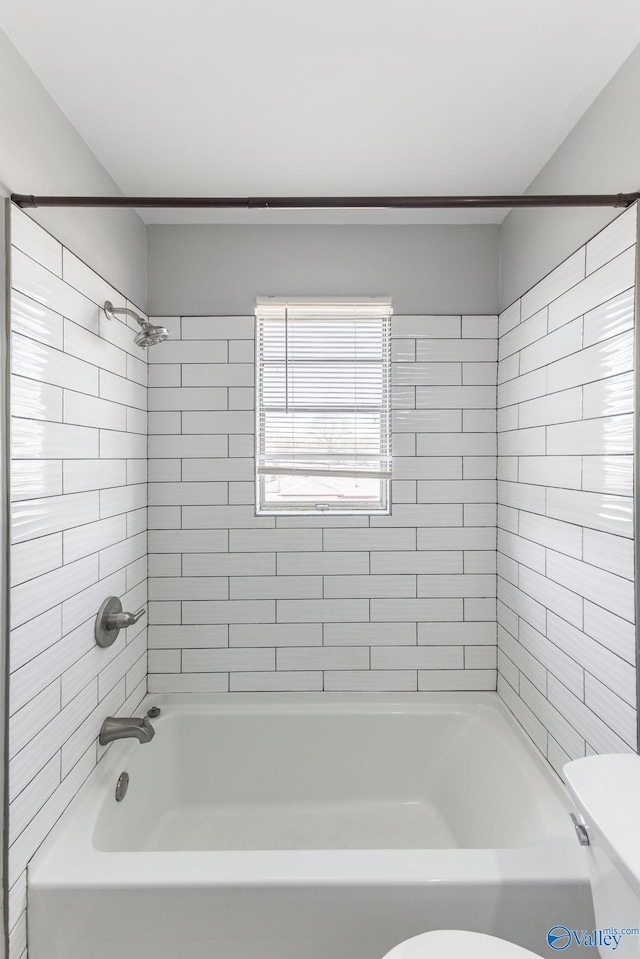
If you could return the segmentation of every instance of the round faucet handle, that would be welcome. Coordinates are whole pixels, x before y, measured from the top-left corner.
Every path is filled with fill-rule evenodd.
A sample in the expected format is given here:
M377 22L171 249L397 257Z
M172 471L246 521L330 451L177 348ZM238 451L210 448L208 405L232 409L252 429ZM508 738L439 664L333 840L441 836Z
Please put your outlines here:
M111 646L117 637L120 629L130 627L140 619L146 612L146 607L142 606L133 613L123 611L121 600L117 597L108 597L103 603L96 618L95 629L95 635L96 643L103 648Z

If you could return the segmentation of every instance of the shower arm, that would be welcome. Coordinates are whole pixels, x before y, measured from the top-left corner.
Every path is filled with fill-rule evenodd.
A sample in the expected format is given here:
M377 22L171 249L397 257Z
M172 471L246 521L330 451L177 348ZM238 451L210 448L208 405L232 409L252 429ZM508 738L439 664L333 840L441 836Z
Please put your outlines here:
M110 301L106 301L103 308L105 314L110 321L119 315L127 315L136 320L143 330L148 323L134 311L128 308L115 308Z

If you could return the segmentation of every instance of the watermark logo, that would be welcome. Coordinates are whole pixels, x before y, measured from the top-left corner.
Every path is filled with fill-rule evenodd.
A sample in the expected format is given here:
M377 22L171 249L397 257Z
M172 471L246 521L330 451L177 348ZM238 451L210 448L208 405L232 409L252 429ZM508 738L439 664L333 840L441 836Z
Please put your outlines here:
M551 928L547 934L547 942L552 949L559 951L566 949L572 943L572 935L570 930L564 926L558 925Z
M607 947L614 951L618 948L623 937L628 936L640 936L640 927L619 928L615 927L608 927L591 930L571 930L563 925L557 925L549 929L546 937L548 945L555 951L563 951L573 944L589 948L600 948Z

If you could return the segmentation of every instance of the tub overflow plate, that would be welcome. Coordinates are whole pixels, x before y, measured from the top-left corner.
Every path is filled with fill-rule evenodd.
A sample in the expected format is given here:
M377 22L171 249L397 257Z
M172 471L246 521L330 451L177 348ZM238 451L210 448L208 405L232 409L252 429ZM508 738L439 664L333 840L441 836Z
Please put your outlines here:
M124 798L127 792L129 784L129 774L124 770L119 777L116 785L115 794L115 798L117 802L121 802Z

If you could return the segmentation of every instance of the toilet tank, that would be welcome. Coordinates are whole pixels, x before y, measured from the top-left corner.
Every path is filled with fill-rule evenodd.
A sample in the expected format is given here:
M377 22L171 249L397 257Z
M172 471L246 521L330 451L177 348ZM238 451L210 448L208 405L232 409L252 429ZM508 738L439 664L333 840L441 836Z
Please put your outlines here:
M640 959L640 756L633 754L609 754L589 757L570 762L564 768L565 782L578 814L586 826L589 843L585 848L588 860L597 929L584 932L593 939L583 944L596 946L600 956L618 959Z

